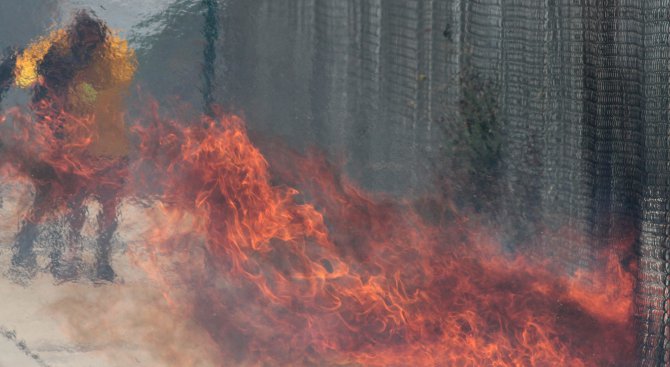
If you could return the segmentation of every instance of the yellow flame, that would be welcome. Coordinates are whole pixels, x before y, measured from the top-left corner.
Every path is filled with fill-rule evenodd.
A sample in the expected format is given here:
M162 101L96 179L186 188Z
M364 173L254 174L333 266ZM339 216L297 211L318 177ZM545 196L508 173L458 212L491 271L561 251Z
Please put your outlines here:
M60 29L52 32L46 37L42 37L33 43L21 54L17 58L15 72L15 82L18 87L25 88L32 86L38 79L38 65L50 49L55 44L64 44L67 34L65 30Z
M65 107L69 113L82 116L87 115L95 116L96 123L93 127L96 138L90 148L93 153L114 156L127 154L128 146L123 119L123 99L137 69L137 60L133 49L115 33L109 33L104 44L96 50L88 64L74 75L63 98L66 103ZM69 38L66 29L52 31L48 36L37 39L22 53L18 56L15 71L15 84L22 89L30 87L39 81L39 65L50 50L67 54L69 46Z
M138 64L133 49L129 47L127 42L114 34L110 34L103 48L96 56L89 67L93 70L85 75L90 78L87 82L93 85L109 86L128 83L132 80ZM51 32L48 36L40 38L34 42L21 54L17 58L15 73L15 82L18 87L26 88L38 81L38 66L50 49L55 45L66 47L67 39L67 32L62 29Z

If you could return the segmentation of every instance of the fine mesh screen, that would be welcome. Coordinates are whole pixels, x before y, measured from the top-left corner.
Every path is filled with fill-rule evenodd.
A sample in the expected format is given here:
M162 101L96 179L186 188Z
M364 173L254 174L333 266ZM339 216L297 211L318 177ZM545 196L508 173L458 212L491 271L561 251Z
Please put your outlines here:
M504 219L510 245L531 234L553 233L544 229L567 227L588 234L592 247L577 246L564 238L548 235L535 246L544 247L543 253L560 257L569 266L589 266L595 251L631 230L636 234L640 257L637 309L641 361L645 367L670 364L667 354L668 239L669 196L668 101L670 21L667 0L462 0L350 0L346 1L302 0L283 2L258 0L230 2L222 50L231 66L224 73L226 95L247 112L253 127L274 130L300 145L320 144L336 157L346 157L350 173L367 186L406 195L436 189L430 175L438 164L456 185L462 172L479 166L479 207Z
M634 233L639 259L636 307L639 360L643 366L670 366L670 332L668 327L670 287L670 227L670 119L670 0L231 0L209 1L177 0L165 3L164 9L138 23L124 33L137 50L139 62L137 81L149 95L166 100L175 95L195 105L217 100L246 115L252 135L280 136L298 149L317 145L335 159L345 161L349 175L364 186L408 198L446 191L504 226L504 243L514 249L530 238L542 238L531 245L538 255L559 258L568 270L590 265L600 250L625 235ZM0 1L0 11L22 21L0 23L0 47L24 45L46 30L60 1ZM587 235L589 247L569 236L556 235L565 227ZM91 5L105 19L108 13L99 1L69 1ZM213 22L218 34L207 33Z

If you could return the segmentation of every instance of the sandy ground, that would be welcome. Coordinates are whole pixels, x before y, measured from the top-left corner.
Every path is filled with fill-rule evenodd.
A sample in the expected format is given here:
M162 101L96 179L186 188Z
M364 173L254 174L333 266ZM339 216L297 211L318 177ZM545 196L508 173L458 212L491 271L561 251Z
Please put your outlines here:
M0 366L108 366L94 348L74 342L66 333L66 327L55 312L51 310L53 303L58 302L64 287L70 291L76 287L84 287L83 285L75 286L57 287L46 277L40 277L27 287L19 286L4 279L0 284L0 297L4 300L0 305L0 324L7 330L15 333L15 340L9 339L6 334L0 340ZM26 354L36 354L38 361ZM22 341L26 347L23 351L20 345Z
M96 285L81 283L70 283L55 285L50 276L44 275L34 280L29 286L17 285L5 279L0 282L0 326L0 367L40 366L103 367L144 366L210 366L214 364L207 359L206 340L198 341L202 336L197 326L176 317L158 291L151 283L138 280L114 284Z
M57 284L48 272L41 272L27 284L18 284L9 277L11 245L22 214L30 205L32 198L30 185L20 183L0 185L2 204L0 208L0 299L0 367L64 366L73 367L183 366L213 366L212 345L205 333L187 318L177 316L166 300L158 286L148 279L147 275L134 264L123 248L141 240L138 234L145 230L147 223L142 223L143 214L128 205L123 206L119 230L120 236L112 262L119 279L114 283L97 284L85 278L79 281ZM95 232L95 215L100 207L93 201L89 206L89 219L82 232L89 237ZM46 267L48 243L37 241L38 265ZM85 261L92 262L93 249L85 246L83 255Z

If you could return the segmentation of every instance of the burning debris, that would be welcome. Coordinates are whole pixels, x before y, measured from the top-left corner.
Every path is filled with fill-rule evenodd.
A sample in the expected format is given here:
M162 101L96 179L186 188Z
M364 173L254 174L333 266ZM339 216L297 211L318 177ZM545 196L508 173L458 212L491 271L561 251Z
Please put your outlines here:
M504 252L491 234L475 220L457 212L446 222L434 222L420 215L410 203L378 198L355 187L325 160L315 156L303 157L284 150L273 169L250 140L241 117L222 113L196 121L176 121L159 116L155 105L131 127L137 146L114 129L121 117L114 107L122 94L115 86L126 84L133 73L130 51L98 21L80 13L73 27L38 42L38 48L15 58L17 83L36 85L32 113L14 107L4 114L3 158L31 182L36 191L35 202L17 236L13 267L35 270L32 242L41 224L50 216L66 216L69 227L67 247L77 243L85 214L84 199L92 197L101 203L94 279L114 280L109 257L112 236L117 228L118 204L124 201L144 208L143 218L154 222L127 251L134 265L145 271L162 293L173 316L197 323L202 339L215 346L219 365L304 366L629 366L635 354L632 309L635 267L612 254L625 252L631 243L616 244L617 251L604 252L599 267L568 274L558 264L534 262L522 255ZM68 278L59 266L77 264L77 251L54 247L51 269L56 278ZM126 62L119 73L117 61L100 70L93 61L113 47ZM101 76L114 87L109 92L87 76ZM74 321L70 327L82 331L81 325ZM103 102L105 114L95 106Z

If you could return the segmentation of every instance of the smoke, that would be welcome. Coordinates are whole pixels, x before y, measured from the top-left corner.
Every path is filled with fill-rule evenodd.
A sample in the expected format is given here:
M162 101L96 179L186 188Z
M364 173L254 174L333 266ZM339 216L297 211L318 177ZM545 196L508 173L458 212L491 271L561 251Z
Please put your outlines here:
M134 273L133 267L129 265L122 274L127 282L94 287L88 286L64 286L60 288L60 298L48 306L49 312L60 321L67 339L79 347L93 351L105 361L104 366L113 367L125 367L131 365L178 367L187 366L220 366L221 360L215 344L199 324L182 314L169 304L159 285L146 278L142 279L142 274ZM123 268L123 258L118 257L117 268Z
M175 366L264 365L280 366L509 365L553 365L594 366L625 365L633 359L632 302L636 264L618 255L629 253L631 241L610 244L589 269L565 270L560 262L533 260L521 253L505 252L490 229L480 224L475 216L459 213L446 201L436 206L453 209L445 218L427 218L410 202L388 199L360 190L324 158L283 153L272 170L264 155L249 139L242 118L228 115L194 121L166 120L155 113L134 127L138 149L129 166L131 180L126 184L118 233L127 250L116 252L112 263L123 282L92 287L85 282L60 286L57 299L49 304L49 312L61 321L69 341L86 350L98 351L110 366L145 365ZM50 130L38 131L24 115L12 140L41 137L31 150L46 151L40 155L64 173L76 172L82 190L98 184L99 162L85 153L87 121L70 120L74 138L82 140L56 150Z

